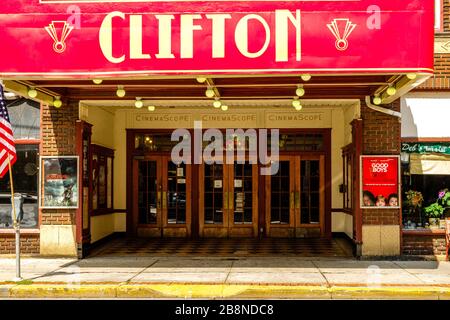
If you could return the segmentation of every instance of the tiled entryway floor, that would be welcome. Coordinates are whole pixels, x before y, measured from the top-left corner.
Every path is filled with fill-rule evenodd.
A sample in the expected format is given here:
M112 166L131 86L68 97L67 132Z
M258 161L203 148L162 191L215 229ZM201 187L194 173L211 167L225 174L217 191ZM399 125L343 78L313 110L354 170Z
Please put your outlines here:
M249 256L271 257L276 256L309 257L352 257L352 248L349 241L341 238L330 239L294 239L272 238L259 239L239 238L224 239L212 238L203 239L159 238L116 238L101 246L92 251L90 256L102 256L106 257L111 256L217 256L221 257L228 256L244 257Z

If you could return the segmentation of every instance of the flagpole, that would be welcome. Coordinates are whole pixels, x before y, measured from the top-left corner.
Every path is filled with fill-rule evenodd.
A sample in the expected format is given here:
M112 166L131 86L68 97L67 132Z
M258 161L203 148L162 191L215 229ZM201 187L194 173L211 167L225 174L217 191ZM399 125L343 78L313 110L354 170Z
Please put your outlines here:
M13 179L12 168L10 160L10 155L8 152L8 163L10 179L11 195L11 199L13 215L13 224L15 231L15 240L16 262L16 275L15 279L12 280L17 281L23 280L22 279L21 275L20 260L20 223L17 222L14 193Z

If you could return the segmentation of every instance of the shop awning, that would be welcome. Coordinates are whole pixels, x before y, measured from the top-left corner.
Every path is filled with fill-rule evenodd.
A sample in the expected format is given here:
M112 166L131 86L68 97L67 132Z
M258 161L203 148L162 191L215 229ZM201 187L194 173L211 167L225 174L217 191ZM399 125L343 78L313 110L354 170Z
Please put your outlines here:
M415 154L411 154L410 161L410 174L429 175L450 175L450 155L429 155Z

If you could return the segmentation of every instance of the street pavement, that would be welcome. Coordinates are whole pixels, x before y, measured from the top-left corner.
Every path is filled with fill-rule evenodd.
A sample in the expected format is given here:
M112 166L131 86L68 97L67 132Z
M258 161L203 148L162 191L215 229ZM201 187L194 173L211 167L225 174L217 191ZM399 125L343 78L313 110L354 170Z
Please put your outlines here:
M362 261L354 259L274 257L263 258L259 257L220 258L202 257L153 257L94 257L80 260L57 258L24 258L21 265L23 281L16 283L11 280L15 277L15 260L11 258L0 258L0 298L66 298L70 297L113 298L117 297L128 298L297 298L390 299L450 299L450 263L441 261Z

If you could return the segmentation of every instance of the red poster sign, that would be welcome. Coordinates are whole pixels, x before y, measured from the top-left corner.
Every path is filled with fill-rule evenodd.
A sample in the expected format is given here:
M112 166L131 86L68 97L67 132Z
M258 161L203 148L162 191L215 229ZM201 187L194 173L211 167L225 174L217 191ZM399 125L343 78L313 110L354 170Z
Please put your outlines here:
M361 156L362 170L361 169L362 179L362 186L361 207L399 207L399 156Z
M339 1L335 0L273 1L158 1L18 0L4 1L0 9L0 37L3 41L0 56L0 78L40 76L89 78L95 75L108 76L127 76L163 74L262 74L315 73L335 74L433 73L434 21L433 0L408 1L376 0Z

